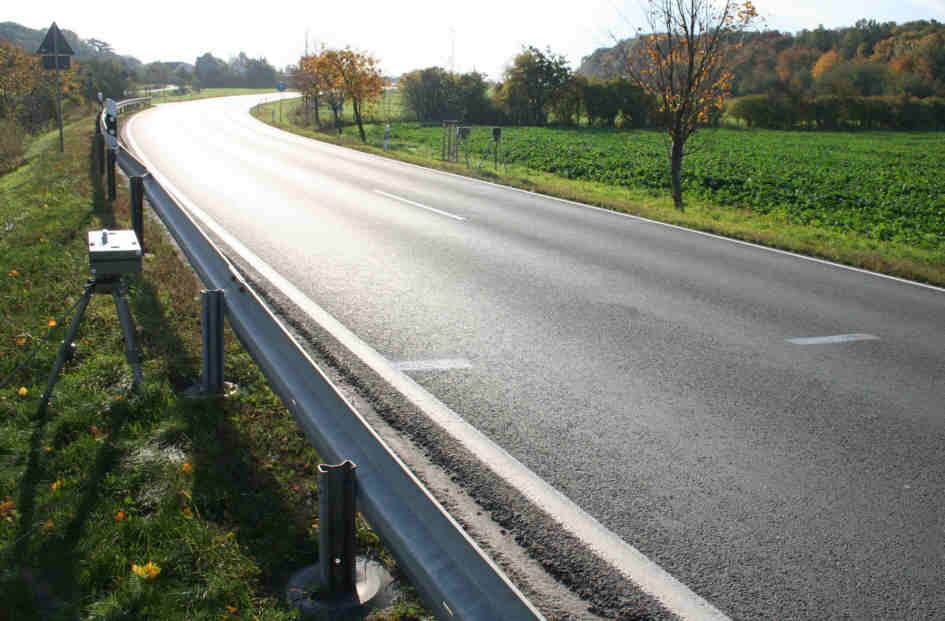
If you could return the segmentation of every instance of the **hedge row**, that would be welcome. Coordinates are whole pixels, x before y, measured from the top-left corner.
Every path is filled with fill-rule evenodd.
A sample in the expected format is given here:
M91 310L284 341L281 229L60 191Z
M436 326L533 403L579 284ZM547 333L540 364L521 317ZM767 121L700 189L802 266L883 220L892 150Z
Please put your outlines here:
M921 99L899 96L850 97L834 96L822 96L814 98L806 98L770 95L751 95L729 100L726 111L729 116L744 122L750 127L789 129L795 128L820 129L910 129L945 130L945 99L932 97Z

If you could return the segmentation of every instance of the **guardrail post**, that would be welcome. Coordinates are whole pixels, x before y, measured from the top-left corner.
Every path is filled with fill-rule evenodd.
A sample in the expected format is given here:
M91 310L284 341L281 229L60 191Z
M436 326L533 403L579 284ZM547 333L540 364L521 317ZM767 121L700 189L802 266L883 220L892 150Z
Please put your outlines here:
M355 548L356 528L355 524L357 484L355 473L357 466L349 459L338 465L319 464L318 470L319 512L319 563L296 573L291 579L287 592L288 600L299 608L304 616L335 619L363 618L374 610L390 604L392 578L382 565L362 557L357 557Z
M222 394L223 386L224 352L223 336L224 316L224 291L220 289L202 291L202 333L203 347L202 370L202 391L206 394Z
M355 502L356 490L355 465L349 460L339 465L333 466L322 464L318 466L319 510L319 561L322 577L323 594L332 599L357 599L355 572Z
M107 179L107 196L108 200L115 200L116 196L116 155L114 149L110 148L107 148L107 163L106 167Z
M145 253L145 247L143 235L143 199L144 195L143 180L142 176L132 176L130 179L130 205L132 228L136 235L141 252Z

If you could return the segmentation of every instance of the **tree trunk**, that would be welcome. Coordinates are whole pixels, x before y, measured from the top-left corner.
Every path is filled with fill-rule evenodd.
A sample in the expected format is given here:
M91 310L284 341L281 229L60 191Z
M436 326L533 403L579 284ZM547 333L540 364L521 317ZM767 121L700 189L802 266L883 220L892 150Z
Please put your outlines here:
M356 98L352 98L352 105L355 118L359 131L360 136L362 143L366 143L366 137L362 122L360 106L360 102Z
M313 99L314 125L316 128L320 127L319 110L319 96L314 94Z
M670 169L672 194L675 208L684 212L684 204L682 196L681 177L684 141L677 137L673 137L670 158Z

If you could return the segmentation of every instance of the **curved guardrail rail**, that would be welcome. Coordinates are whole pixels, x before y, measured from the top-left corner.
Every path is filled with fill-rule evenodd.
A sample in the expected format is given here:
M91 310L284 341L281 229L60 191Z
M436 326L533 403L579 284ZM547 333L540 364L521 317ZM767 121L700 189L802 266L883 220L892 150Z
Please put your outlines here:
M444 620L509 621L544 619L539 612L470 538L352 406L345 400L291 335L187 213L136 158L119 145L116 161L128 176L143 177L144 194L208 289L222 289L230 325L324 460L332 464L350 460L357 464L358 507L437 617Z

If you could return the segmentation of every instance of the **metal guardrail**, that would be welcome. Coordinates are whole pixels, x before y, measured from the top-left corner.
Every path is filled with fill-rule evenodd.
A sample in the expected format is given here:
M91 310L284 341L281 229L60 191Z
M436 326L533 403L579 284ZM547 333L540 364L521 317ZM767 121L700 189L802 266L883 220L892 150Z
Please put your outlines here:
M321 456L328 464L349 460L357 464L358 507L437 618L442 620L513 621L544 618L459 526L359 414L344 399L306 353L194 221L132 155L119 145L116 161L129 177L139 177L151 207L168 229L207 289L223 289L225 309L229 324Z

